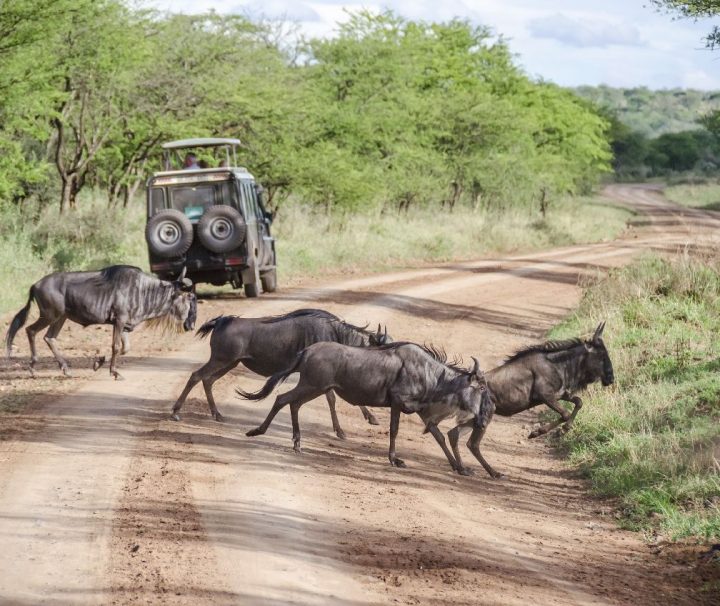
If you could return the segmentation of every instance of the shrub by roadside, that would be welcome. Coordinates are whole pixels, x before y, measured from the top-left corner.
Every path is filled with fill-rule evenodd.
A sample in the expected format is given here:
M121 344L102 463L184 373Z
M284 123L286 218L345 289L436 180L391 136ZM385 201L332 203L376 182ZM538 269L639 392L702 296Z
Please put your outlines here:
M638 529L656 529L675 538L695 536L707 539L720 539L720 339L720 256L702 259L685 256L669 259L651 256L615 272L588 289L578 311L551 333L555 339L571 335L606 318L605 340L615 367L617 390L592 388L572 430L559 440L571 460L588 475L596 493L620 497L625 524Z

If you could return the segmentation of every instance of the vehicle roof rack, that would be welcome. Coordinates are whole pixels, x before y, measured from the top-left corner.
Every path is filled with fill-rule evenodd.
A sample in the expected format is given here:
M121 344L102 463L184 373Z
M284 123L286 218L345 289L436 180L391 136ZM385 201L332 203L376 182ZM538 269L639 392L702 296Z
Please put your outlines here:
M207 147L229 145L235 146L241 144L240 139L230 138L194 138L168 142L161 145L162 149L179 149L197 147Z

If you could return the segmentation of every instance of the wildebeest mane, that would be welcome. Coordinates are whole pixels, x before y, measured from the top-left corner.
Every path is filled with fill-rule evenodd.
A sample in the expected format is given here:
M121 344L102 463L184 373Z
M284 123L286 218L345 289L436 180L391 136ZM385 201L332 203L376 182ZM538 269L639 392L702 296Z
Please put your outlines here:
M402 346L409 345L413 345L418 347L436 361L462 374L469 374L471 370L461 366L462 362L462 358L455 356L452 360L448 360L448 356L444 348L430 344L422 344L406 341L399 341L392 343L376 346L372 349L383 350L394 350Z
M372 331L367 330L368 325L362 326L354 325L325 310L307 308L295 310L286 314L268 317L262 320L263 323L274 323L295 318L308 317L325 319L333 323L336 323L348 329L368 334Z
M529 346L519 350L510 356L506 358L505 363L509 363L534 353L556 353L571 349L579 345L583 344L583 340L576 338L561 340L550 340L543 343Z

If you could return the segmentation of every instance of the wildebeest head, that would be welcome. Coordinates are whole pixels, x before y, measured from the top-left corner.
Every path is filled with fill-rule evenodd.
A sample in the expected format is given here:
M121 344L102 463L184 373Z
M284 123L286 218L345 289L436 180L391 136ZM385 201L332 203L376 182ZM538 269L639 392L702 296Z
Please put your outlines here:
M369 334L369 344L372 346L380 346L388 344L393 342L392 338L388 335L387 328L385 325L384 332L380 324L378 324L377 332Z
M475 412L476 418L476 425L489 422L485 417L491 406L491 393L484 373L480 368L479 360L473 356L473 367L469 372L465 372L445 384L436 395L446 396L451 395L460 400L460 407L466 410ZM443 383L442 376L439 382Z
M195 294L192 290L192 281L185 277L186 271L184 267L182 272L178 279L173 283L175 288L172 299L172 304L170 314L178 323L182 322L183 330L188 331L193 330L197 317L197 299Z
M591 382L600 379L603 386L608 386L614 384L614 373L612 363L602 338L602 334L606 323L603 320L597 327L591 339L584 342L587 353L586 369Z

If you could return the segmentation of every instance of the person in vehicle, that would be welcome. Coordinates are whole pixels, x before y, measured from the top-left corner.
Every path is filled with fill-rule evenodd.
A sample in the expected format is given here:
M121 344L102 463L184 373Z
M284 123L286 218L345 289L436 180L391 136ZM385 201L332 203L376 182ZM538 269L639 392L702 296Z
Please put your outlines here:
M201 167L198 163L196 155L192 153L188 153L185 158L183 165L183 169L187 170L192 169L198 169Z

